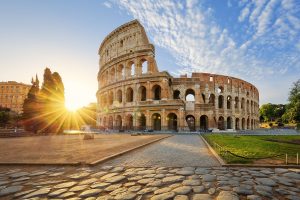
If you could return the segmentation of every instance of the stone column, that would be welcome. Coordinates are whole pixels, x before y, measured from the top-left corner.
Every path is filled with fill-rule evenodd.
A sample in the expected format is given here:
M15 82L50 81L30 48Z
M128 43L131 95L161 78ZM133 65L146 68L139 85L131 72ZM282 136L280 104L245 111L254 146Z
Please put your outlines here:
M140 76L142 73L142 67L141 63L137 60L135 60L135 64L136 62L135 67L135 74L136 76Z
M151 111L147 110L145 115L146 117L146 128L148 129L152 129L151 118L150 112Z
M148 81L147 84L146 88L147 90L146 97L147 101L148 101L152 100L151 96L152 94L150 81Z
M165 113L165 109L162 109L161 116L161 130L166 130L167 128L167 126L166 122L167 122Z

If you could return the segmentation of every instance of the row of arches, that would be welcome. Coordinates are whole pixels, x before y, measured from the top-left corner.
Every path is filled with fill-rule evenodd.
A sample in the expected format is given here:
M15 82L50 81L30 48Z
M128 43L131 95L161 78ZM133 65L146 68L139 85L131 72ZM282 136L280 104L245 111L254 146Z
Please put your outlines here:
M144 113L140 113L138 116L130 114L126 115L124 119L122 119L121 115L117 115L114 120L113 116L104 117L99 119L100 126L105 127L109 129L116 129L139 130L151 129L156 130L162 130L162 117L159 113L155 113L151 115L150 120L150 124L147 124L147 119ZM254 129L256 126L256 120L248 118L236 118L233 121L233 117L226 117L220 116L218 119L214 118L209 120L208 115L201 115L199 120L200 124L197 128L196 125L196 118L192 115L188 115L184 118L187 125L179 128L186 128L191 131L202 130L206 130L211 127L210 123L218 124L216 128L220 130L232 129L239 130ZM168 130L178 130L179 127L177 114L173 113L169 113L166 118L166 126L168 127L163 127L163 129ZM137 120L134 122L135 118Z
M145 58L143 57L136 61L132 60L129 61L110 68L101 73L100 80L100 85L103 86L107 85L107 84L135 76L146 74L152 71L148 60L151 60L151 58Z
M122 103L123 101L128 102L134 102L135 100L135 96L134 91L132 87L127 87L126 91L125 89L125 95L123 99L123 91L120 89L117 90L115 96L113 91L109 91L108 94L109 95L101 95L100 98L100 104L101 106L112 105L114 101L117 101L118 103ZM162 91L161 86L156 84L152 88L150 97L154 100L161 100L162 96ZM145 86L140 86L136 95L136 100L139 101L146 101L147 97L147 90Z

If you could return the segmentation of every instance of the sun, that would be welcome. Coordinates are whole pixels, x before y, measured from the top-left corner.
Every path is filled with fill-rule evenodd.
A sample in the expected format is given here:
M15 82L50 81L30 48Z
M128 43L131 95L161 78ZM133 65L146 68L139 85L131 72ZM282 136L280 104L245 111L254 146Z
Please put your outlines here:
M65 106L68 111L75 112L82 107L82 106L78 104L78 103L74 101L75 102L67 102L66 101Z

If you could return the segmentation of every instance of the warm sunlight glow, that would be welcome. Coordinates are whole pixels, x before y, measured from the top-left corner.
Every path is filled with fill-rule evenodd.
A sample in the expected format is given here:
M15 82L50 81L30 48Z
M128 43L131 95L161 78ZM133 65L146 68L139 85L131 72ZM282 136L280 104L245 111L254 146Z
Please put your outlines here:
M66 102L65 105L66 109L69 111L75 112L76 111L83 106L79 105L75 102Z

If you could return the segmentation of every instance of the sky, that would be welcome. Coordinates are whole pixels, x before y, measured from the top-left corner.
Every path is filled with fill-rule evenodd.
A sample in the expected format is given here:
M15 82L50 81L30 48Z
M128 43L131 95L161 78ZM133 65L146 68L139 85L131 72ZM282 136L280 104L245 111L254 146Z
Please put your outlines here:
M65 86L66 104L72 105L76 107L83 106L96 101L98 64L99 60L98 49L104 37L120 25L137 18L145 28L149 38L156 48L156 60L160 71L168 70L175 78L181 74L196 72L209 72L237 77L245 80L255 85L260 93L260 104L269 103L287 103L288 94L293 82L300 78L300 0L188 0L184 1L166 0L88 0L0 0L0 81L14 81L30 83L31 77L37 74L42 81L43 70L47 67L61 75Z

